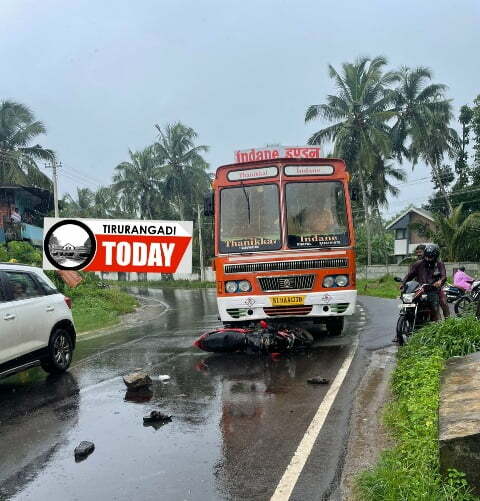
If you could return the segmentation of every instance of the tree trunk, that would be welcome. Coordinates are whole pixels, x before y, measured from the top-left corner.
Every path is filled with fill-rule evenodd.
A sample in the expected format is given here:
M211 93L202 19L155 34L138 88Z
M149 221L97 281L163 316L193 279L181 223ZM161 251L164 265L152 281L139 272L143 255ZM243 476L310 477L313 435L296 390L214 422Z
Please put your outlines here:
M368 202L365 184L363 177L363 174L359 168L359 180L362 193L362 199L364 211L364 215L365 227L367 242L367 258L366 277L368 280L368 266L371 266L371 240L369 219Z
M446 202L448 208L449 214L449 216L453 213L453 208L447 193L444 186L439 172L436 166L432 163L431 165L432 169L433 172L438 184L440 190Z

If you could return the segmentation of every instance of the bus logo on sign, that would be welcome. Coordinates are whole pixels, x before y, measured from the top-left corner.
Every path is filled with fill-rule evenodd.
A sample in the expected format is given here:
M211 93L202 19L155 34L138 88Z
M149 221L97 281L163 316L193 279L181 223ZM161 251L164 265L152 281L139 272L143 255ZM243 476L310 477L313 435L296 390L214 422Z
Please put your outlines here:
M75 270L113 272L123 272L192 273L192 233L193 225L191 221L176 221L73 219L44 218L44 253L43 268L49 270Z
M254 148L247 150L235 151L235 163L241 163L252 162L264 160L275 160L281 158L298 158L303 159L316 158L320 158L320 148L312 146L307 147L289 146L277 146L279 147L259 148Z

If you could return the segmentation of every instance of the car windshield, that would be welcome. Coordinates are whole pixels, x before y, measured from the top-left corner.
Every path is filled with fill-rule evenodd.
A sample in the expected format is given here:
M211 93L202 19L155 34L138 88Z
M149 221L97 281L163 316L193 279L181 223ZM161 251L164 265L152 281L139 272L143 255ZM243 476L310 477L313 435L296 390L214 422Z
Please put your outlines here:
M273 184L264 184L260 185L244 185L232 188L226 188L221 191L220 210L221 215L220 222L220 240L219 245L221 253L278 250L281 246L280 221L278 186Z
M292 248L313 248L339 246L345 246L349 244L344 190L340 182L330 181L328 182L303 182L287 183L286 190L287 224L288 246Z

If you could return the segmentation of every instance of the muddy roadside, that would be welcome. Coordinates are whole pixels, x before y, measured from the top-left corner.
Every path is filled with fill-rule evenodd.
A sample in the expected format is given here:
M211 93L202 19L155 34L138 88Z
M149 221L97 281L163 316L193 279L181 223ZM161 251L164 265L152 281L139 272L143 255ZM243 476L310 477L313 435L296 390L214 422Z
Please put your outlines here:
M341 499L348 501L358 501L359 497L355 490L355 479L358 473L374 466L379 458L381 452L393 446L393 444L383 423L383 416L385 405L391 398L390 389L390 379L396 363L395 358L396 346L373 350L368 368L362 379L355 398L350 421L350 432L342 475L339 488Z

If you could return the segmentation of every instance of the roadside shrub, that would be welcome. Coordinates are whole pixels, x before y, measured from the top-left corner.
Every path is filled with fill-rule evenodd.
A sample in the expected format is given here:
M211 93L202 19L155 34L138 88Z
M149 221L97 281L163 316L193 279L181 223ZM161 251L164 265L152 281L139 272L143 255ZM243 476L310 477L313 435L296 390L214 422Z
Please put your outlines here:
M478 499L471 495L464 473L451 470L446 478L442 478L439 469L438 430L438 413L440 382L440 375L446 359L452 356L462 356L480 350L480 323L473 318L465 318L449 318L443 322L429 325L414 334L407 345L399 349L397 366L393 372L391 384L393 401L387 406L384 419L396 443L394 448L382 454L378 463L374 468L361 474L358 478L359 490L363 499L370 500L428 500L469 501Z
M15 259L18 263L36 266L41 266L42 262L42 256L41 251L37 249L27 242L17 241L13 241L4 246L0 246L0 261L6 262Z

